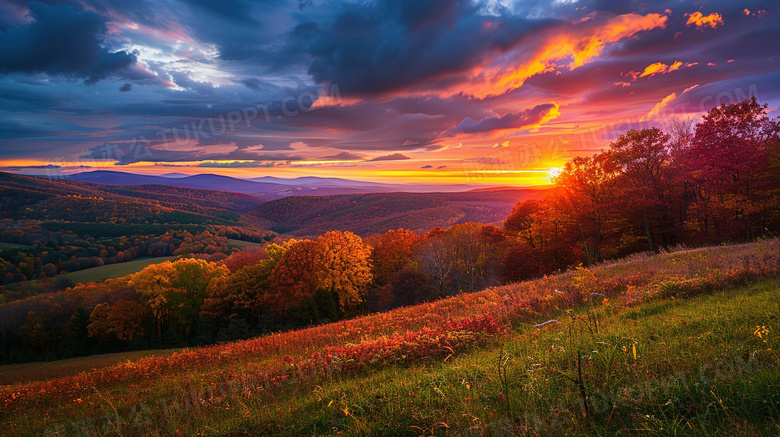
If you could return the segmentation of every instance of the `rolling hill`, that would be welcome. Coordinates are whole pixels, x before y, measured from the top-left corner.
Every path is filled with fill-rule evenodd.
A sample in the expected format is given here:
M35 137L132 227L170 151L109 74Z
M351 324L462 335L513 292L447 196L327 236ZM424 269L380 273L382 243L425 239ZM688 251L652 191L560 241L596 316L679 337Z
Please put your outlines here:
M288 179L268 176L244 179L212 174L191 175L169 174L165 176L142 175L115 171L97 170L99 171L83 172L67 176L67 180L114 185L149 185L147 184L228 191L254 195L267 199L276 199L292 196L321 196L345 194L383 193L396 192L437 192L442 191L457 192L466 191L472 188L469 184L447 185L393 184L359 181L337 178L328 178L309 176Z
M202 175L176 178L104 171L82 173L101 183L72 180L55 180L4 173L0 173L0 218L97 223L179 223L231 225L241 223L297 235L317 235L332 230L348 230L364 236L402 227L421 233L438 226L445 227L464 222L496 223L504 219L518 201L543 197L550 190L498 187L459 192L431 193L384 192L362 193L362 189L375 190L398 188L391 185L377 184L360 189L359 182L340 179L311 177L286 180L285 184L259 182L212 175ZM264 198L246 193L173 185L181 181L202 187L227 187L245 191L258 189L279 188L273 194L315 192L324 194L316 196L292 195L269 201ZM281 180L276 178L265 177L261 180ZM294 184L309 184L308 189ZM124 186L112 182L128 182ZM167 184L147 184L161 181ZM328 194L345 192L352 194Z
M780 420L780 367L774 345L777 326L778 242L774 240L743 245L668 252L656 255L640 254L623 260L362 317L220 345L159 353L146 357L127 355L97 361L93 357L47 364L33 375L17 367L1 368L19 383L0 387L0 424L8 435L75 434L122 430L122 435L291 435L520 435L539 436L562 435L649 435L717 435L776 436Z
M133 186L111 185L23 176L0 172L0 218L89 222L162 223L166 222L230 224L238 221L242 213L263 203L265 199L240 193L158 185L139 185Z
M271 230L298 235L318 235L331 230L350 231L362 236L399 228L407 228L417 232L424 232L435 227L445 227L464 222L496 223L506 218L516 203L523 200L540 198L549 193L547 189L499 189L493 190L481 189L477 191L454 193L380 193L327 196L307 196L291 197L267 202L253 209L249 214L269 221Z

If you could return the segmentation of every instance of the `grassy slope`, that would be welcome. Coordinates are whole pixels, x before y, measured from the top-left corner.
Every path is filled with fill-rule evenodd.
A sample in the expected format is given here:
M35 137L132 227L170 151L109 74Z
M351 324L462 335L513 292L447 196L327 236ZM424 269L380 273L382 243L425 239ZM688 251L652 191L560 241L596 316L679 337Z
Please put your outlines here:
M152 264L162 263L167 260L173 260L177 257L171 256L167 257L161 257L137 259L130 261L89 268L65 274L65 275L73 280L77 283L84 283L120 277L136 273L139 271Z
M31 247L28 245L12 243L4 243L0 242L0 250L5 249L10 249L14 248L23 249L28 249Z
M777 323L778 308L777 279L682 302L658 302L612 314L612 309L596 311L601 318L600 332L592 337L566 317L562 323L541 330L525 325L516 326L509 335L484 348L446 362L410 367L395 367L358 378L331 381L311 391L292 390L272 402L244 402L232 411L214 410L193 420L173 419L172 427L191 427L254 435L278 432L287 435L314 435L342 433L348 435L518 435L614 435L622 433L650 435L776 435L780 432L780 364L753 333L757 324ZM575 378L575 350L583 351L584 379L590 398L591 419L583 419L575 385L549 368L555 368ZM747 360L755 350L763 367L747 370ZM498 362L503 355L507 385L503 384ZM633 359L632 344L637 346L637 360ZM745 370L740 373L738 363L744 363ZM617 404L609 407L605 399Z
M258 354L243 342L229 347L249 350L225 361L217 359L231 350L219 348L201 350L203 364L168 372L156 362L138 361L135 366L155 366L148 379L119 378L114 382L94 381L95 388L68 395L39 394L2 412L2 427L12 435L38 435L44 428L61 423L69 436L86 423L73 419L90 418L109 435L111 422L101 422L101 416L116 410L124 423L121 435L196 435L337 435L515 435L613 435L620 433L651 435L777 435L780 430L780 358L767 348L776 345L780 304L777 279L732 280L736 272L771 266L776 277L780 244L772 242L668 254L656 257L639 256L615 264L475 294L321 328L271 337L280 347ZM499 314L515 300L536 291L545 296L527 311L504 311L511 326L504 335L495 336L485 345L448 357L387 366L369 366L356 376L333 373L312 383L285 385L279 390L264 392L260 385L248 384L231 390L217 384L233 375L274 364L284 355L316 351L320 334L331 333L329 344L338 345L374 338L401 320L412 330L436 323L435 314L448 313L447 319L488 311ZM596 295L573 313L565 314L566 300L558 300L554 291L574 285L579 290L601 290L609 296L606 302ZM583 381L588 392L591 418L582 419L576 387L568 378L576 377L576 351L583 352ZM766 343L754 334L757 326L767 326ZM532 325L553 317L561 321L538 329ZM25 390L14 388L16 403ZM195 393L196 403L185 402ZM358 337L348 333L358 327Z
M249 247L262 246L262 244L254 242L242 240L232 239L228 239L227 242L230 247L235 247L243 249L244 248Z
M0 366L0 385L18 384L27 382L47 380L80 373L146 357L157 356L167 356L180 350L178 349L166 349L164 350L156 350L136 351L98 355L53 361L6 365Z

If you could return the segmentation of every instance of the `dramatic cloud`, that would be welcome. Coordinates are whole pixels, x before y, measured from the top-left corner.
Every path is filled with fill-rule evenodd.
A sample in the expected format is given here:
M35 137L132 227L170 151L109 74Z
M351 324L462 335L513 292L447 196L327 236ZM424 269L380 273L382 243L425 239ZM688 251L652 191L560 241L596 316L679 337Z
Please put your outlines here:
M712 13L708 15L704 16L701 12L697 11L691 14L685 14L688 16L687 25L689 26L693 25L699 28L708 27L715 28L718 26L723 25L723 18L721 14L717 13Z
M508 113L498 117L486 117L478 121L467 118L460 123L452 132L456 134L471 134L501 130L510 130L527 129L540 126L547 121L558 117L560 114L557 104L551 103L549 104L539 105L531 109L517 113Z
M591 0L544 2L506 2L473 0L271 1L229 0L218 2L203 0L8 0L0 4L0 167L32 172L83 165L103 168L121 165L128 171L162 172L162 166L177 166L190 174L210 167L223 174L337 175L362 179L419 177L461 183L463 163L487 153L514 153L524 144L539 144L539 167L560 167L570 155L555 152L554 145L613 124L609 135L571 152L586 154L598 150L630 126L655 125L668 115L698 116L712 106L755 95L778 116L780 60L775 43L780 37L780 3L756 0L738 4L713 0L704 5L688 0Z
M409 22L404 19L406 4L406 0L391 7L380 1L375 8L360 8L341 15L330 28L324 29L315 23L303 23L293 31L293 39L302 47L306 47L313 59L308 71L318 83L338 84L344 93L364 95L396 91L462 93L481 98L505 93L521 86L529 77L559 68L559 61L569 60L563 66L569 69L577 68L591 61L602 53L607 45L648 30L664 27L667 17L659 14L590 15L573 24L550 20L531 20L508 16L485 16L478 13L479 9L466 2L446 2L449 8L446 13L427 15L425 20ZM424 24L425 32L418 30Z
M388 161L407 160L411 159L411 158L400 153L393 153L395 154L383 155L372 159L369 161Z
M698 65L698 62L694 62L684 63L680 61L675 61L670 65L660 62L656 62L649 65L640 73L633 71L628 73L627 76L629 76L634 80L639 78L650 77L660 74L666 74L683 68L692 67ZM630 84L624 85L625 86L631 85Z
M339 161L358 161L363 159L362 155L355 154L345 151L344 151L334 155L321 157L320 160Z
M519 88L532 76L553 71L560 71L561 67L571 70L578 68L592 61L602 53L608 43L614 43L624 38L633 36L640 32L664 27L668 17L659 14L651 14L645 15L627 14L609 18L596 14L587 17L578 23L547 30L534 40L532 46L526 47L509 58L515 62L506 63L505 56L478 70L472 79L481 84L468 92L479 98L496 95Z
M267 164L262 164L258 162L252 161L233 161L231 162L203 162L198 164L197 167L218 168L252 168L267 167Z
M663 99L656 105L652 108L648 114L648 118L652 119L660 115L662 109L664 109L669 102L673 100L677 97L677 93L672 93Z
M86 78L85 83L92 84L111 75L127 78L142 78L147 74L141 70L132 68L136 62L136 56L126 51L111 52L106 46L104 40L108 30L106 18L89 11L77 11L74 7L65 5L52 6L36 2L28 4L33 22L23 25L9 28L0 33L0 73L42 73Z

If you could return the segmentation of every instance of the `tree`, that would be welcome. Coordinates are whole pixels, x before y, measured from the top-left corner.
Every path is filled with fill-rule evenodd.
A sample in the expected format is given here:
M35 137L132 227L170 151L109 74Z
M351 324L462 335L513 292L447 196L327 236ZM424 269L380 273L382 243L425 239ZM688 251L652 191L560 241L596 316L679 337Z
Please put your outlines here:
M417 270L407 266L396 273L388 285L392 289L393 301L393 307L410 305L434 299L439 297L429 278L425 275Z
M508 235L525 240L531 240L530 236L531 228L534 222L534 215L541 207L542 201L532 199L517 203L510 214L506 219L504 223L504 227Z
M235 273L242 268L247 266L256 264L266 257L265 252L261 249L253 249L248 247L243 250L231 254L225 259L221 263L227 266L231 273Z
M158 264L154 264L131 276L129 284L136 289L141 296L142 301L147 304L152 311L157 338L161 338L168 328L175 328L181 336L189 337L206 296L206 291L211 281L229 274L229 270L226 266L197 259L185 258L173 262L168 261Z
M371 253L369 248L360 237L350 232L330 231L318 238L319 254L317 265L317 283L320 288L338 294L340 309L354 308L364 300L364 292L372 279L370 257Z
M176 272L170 260L165 262L148 266L139 272L130 276L128 283L140 294L142 302L148 306L152 313L153 324L152 331L154 337L161 339L163 334L167 329L171 309L168 300L168 296L175 280Z
M169 293L168 300L173 309L171 316L171 320L178 329L180 334L189 339L205 298L207 290L211 281L229 275L229 269L225 266L199 259L186 258L175 261L173 264L176 280L172 282L173 288Z
M277 263L271 259L265 259L255 264L246 266L228 276L221 277L211 281L201 310L202 314L209 315L218 320L227 321L239 312L250 312L253 323L259 321L261 315L267 308L268 299L267 294L271 292L271 285L270 276Z
M621 184L620 194L624 205L631 205L627 210L639 212L641 219L649 250L654 250L653 232L660 223L669 217L664 208L667 204L664 200L664 185L663 180L670 156L668 153L670 137L657 128L638 130L629 130L610 145L610 155L615 161L617 168L622 174L621 179L627 181L625 185Z
M560 174L555 180L556 184L565 190L566 194L580 231L582 243L589 262L602 262L604 258L603 248L617 247L623 225L618 211L617 196L617 185L620 173L615 161L608 153L600 153L589 157L576 157L567 163Z
M740 237L751 239L761 227L768 212L764 200L764 194L772 186L776 176L771 174L769 165L772 148L778 143L780 136L780 122L769 118L766 112L767 105L761 105L753 98L736 104L724 105L711 109L696 126L695 134L684 158L692 172L692 178L696 187L695 228L702 231L706 240L712 230L719 239Z
M301 302L304 298L314 296L318 283L317 272L320 255L320 247L317 242L310 240L301 240L291 244L283 254L274 268L269 278L271 287L268 293L264 295L263 303L276 312L279 316L284 317L289 308ZM268 251L269 256L275 256L273 251Z
M130 300L122 299L112 304L102 303L98 305L93 309L88 327L89 336L95 338L115 338L124 342L131 342L135 337L144 335L143 320L148 310L140 303Z
M381 286L387 283L398 271L407 266L413 265L412 255L422 243L422 238L416 235L409 230L399 229L397 230L390 230L383 234L375 235L367 239L367 243L372 247L370 261L371 259L373 281L377 286Z
M568 267L581 261L582 252L577 248L580 236L580 231L573 212L573 207L564 195L552 194L539 201L528 201L518 204L511 215L512 221L508 219L505 226L508 226L507 233L514 236L503 262L507 281L523 280L541 276Z
M427 234L423 244L416 256L420 271L428 276L431 280L438 292L439 296L443 296L447 294L454 268L454 262L450 253L450 248L444 237L444 231L439 228L435 228Z

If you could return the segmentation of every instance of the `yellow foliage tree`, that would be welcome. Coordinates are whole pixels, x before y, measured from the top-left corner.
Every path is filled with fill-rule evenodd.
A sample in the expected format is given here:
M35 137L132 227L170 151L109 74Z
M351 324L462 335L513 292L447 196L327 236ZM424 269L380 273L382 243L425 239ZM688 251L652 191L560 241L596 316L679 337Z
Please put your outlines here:
M318 281L319 287L338 294L340 307L343 309L355 306L363 301L363 293L372 280L372 268L370 260L371 250L360 237L350 232L331 231L318 238L319 253L317 265Z
M156 325L159 339L167 326L173 324L184 336L189 336L202 306L210 282L229 275L229 269L225 266L199 259L185 258L172 262L168 261L158 264L154 264L131 276L129 283L141 295L142 299L152 310Z

